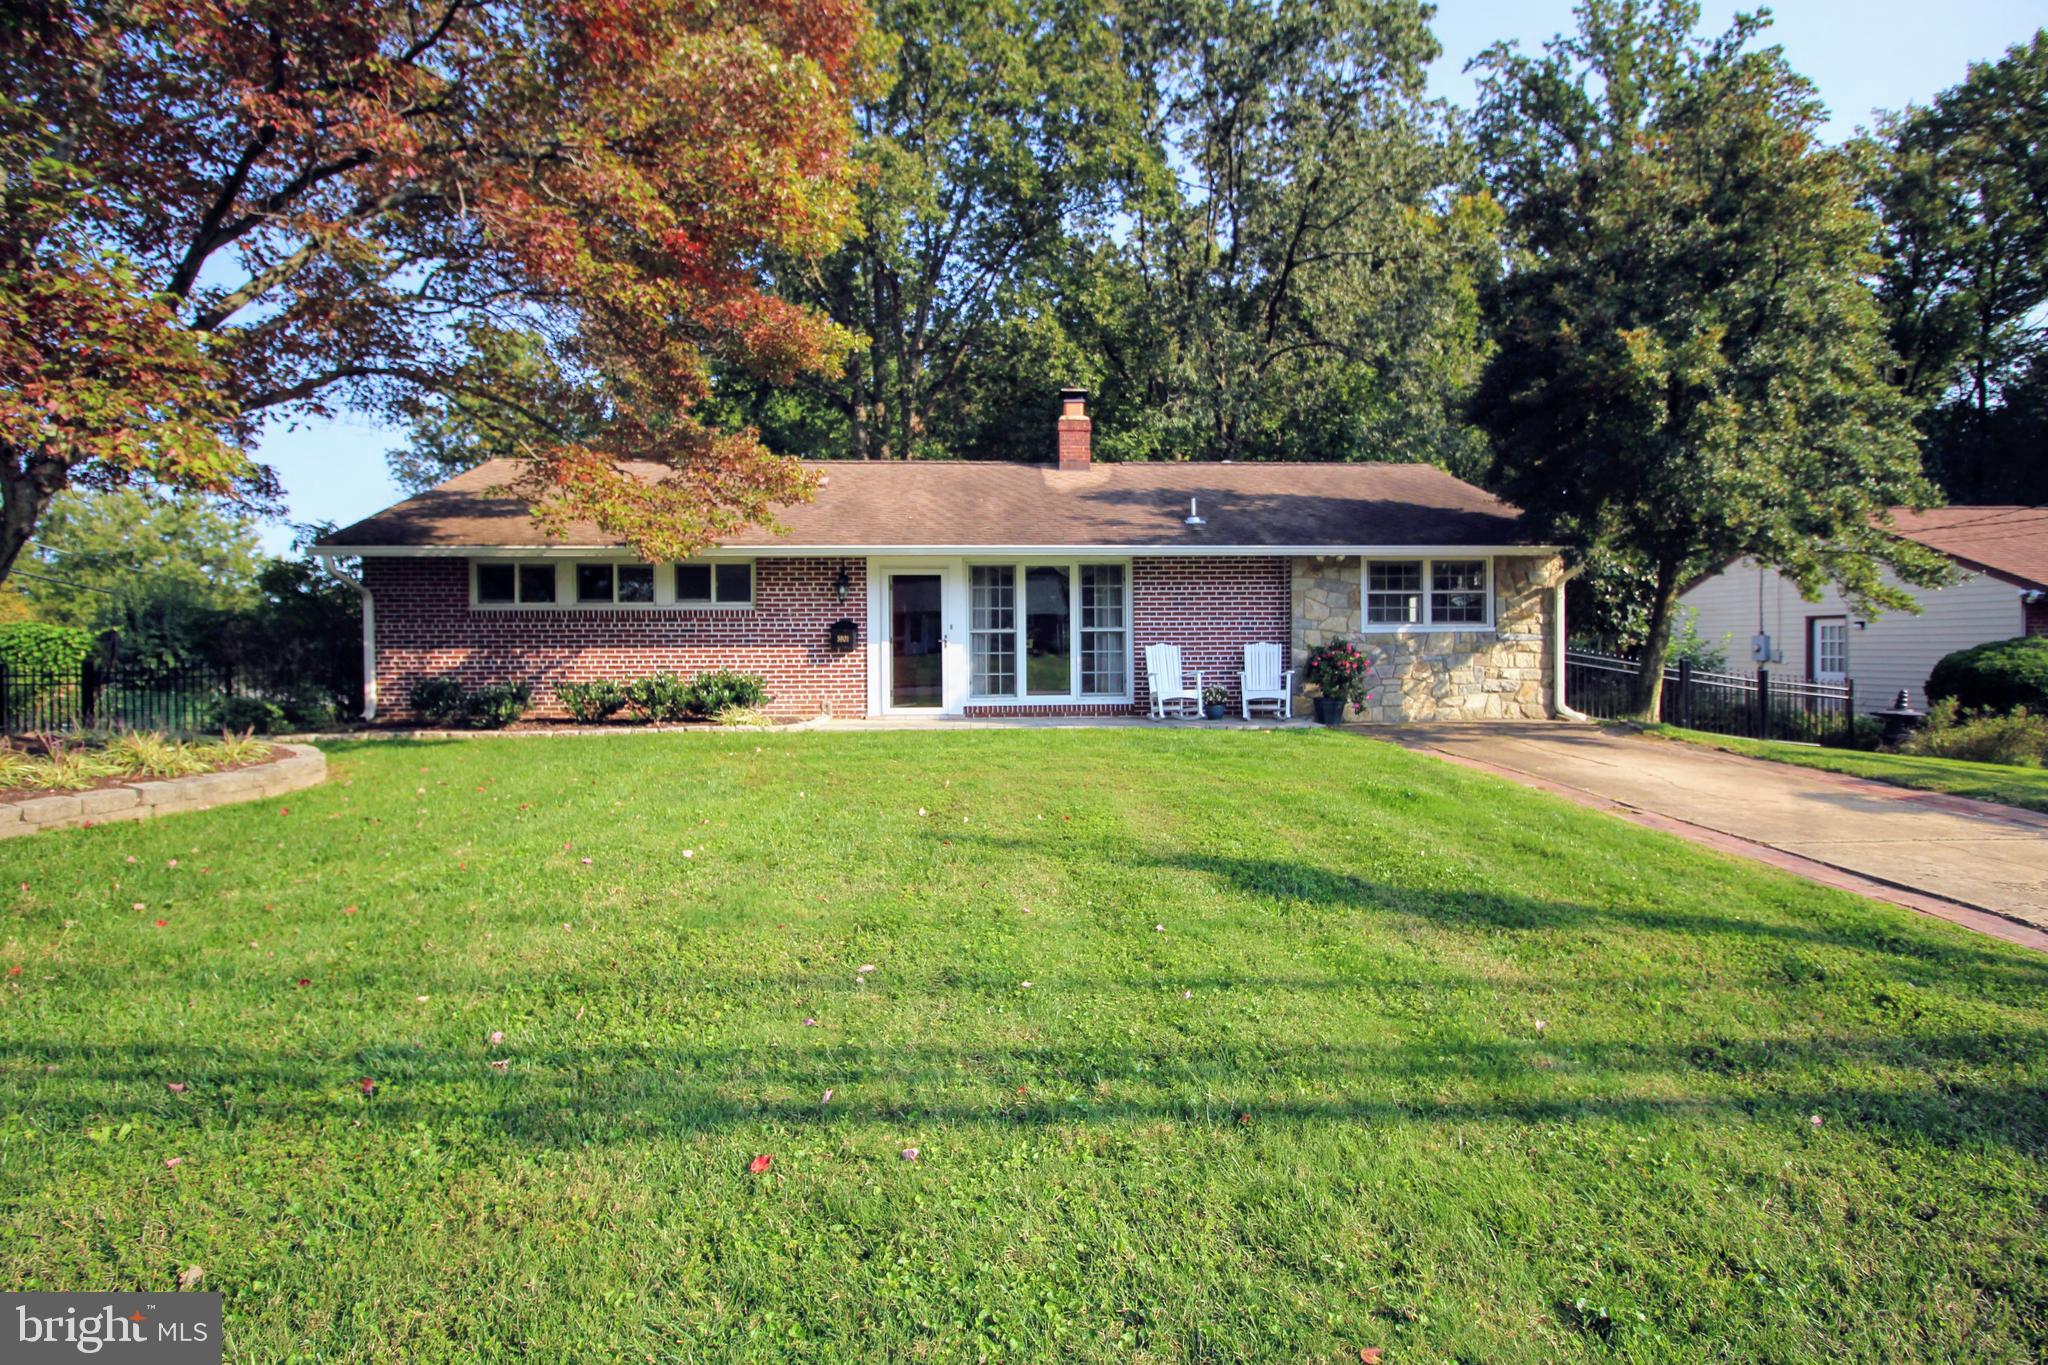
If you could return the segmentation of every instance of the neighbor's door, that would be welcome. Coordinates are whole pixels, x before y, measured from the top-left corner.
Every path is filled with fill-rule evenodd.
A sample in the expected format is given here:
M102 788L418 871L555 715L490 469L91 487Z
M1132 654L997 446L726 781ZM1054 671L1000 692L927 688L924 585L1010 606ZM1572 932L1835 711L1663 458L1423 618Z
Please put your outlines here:
M1810 672L1812 682L1840 684L1846 681L1848 674L1847 654L1848 642L1847 618L1842 616L1810 618Z
M945 650L943 578L937 573L892 573L888 580L890 632L888 695L891 708L941 708L945 702L944 684Z

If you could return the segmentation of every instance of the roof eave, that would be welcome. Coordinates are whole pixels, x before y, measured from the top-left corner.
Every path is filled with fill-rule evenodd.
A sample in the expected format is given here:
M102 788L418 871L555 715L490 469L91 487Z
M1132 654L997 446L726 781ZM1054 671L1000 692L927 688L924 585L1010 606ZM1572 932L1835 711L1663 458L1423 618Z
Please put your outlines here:
M1463 554L1492 555L1533 555L1561 553L1561 547L1541 544L1318 544L1306 545L1119 543L1114 544L972 545L730 545L708 548L706 555L758 558L835 556L846 557L1017 555L1188 556L1230 556L1339 557L1389 555L1425 556ZM592 555L616 555L628 551L623 545L355 545L321 542L310 547L314 554L362 557L565 558Z

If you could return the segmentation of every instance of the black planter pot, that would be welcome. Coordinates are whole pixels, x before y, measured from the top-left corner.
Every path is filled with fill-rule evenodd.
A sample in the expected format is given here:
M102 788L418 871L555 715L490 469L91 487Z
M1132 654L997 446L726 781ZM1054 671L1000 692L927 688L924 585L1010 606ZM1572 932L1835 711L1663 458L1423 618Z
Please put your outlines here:
M1339 724L1344 720L1345 703L1343 699L1323 696L1313 697L1314 717L1318 723L1329 725Z
M1225 718L1227 711L1226 705L1219 703L1205 704L1204 711L1206 718L1213 720L1219 720Z

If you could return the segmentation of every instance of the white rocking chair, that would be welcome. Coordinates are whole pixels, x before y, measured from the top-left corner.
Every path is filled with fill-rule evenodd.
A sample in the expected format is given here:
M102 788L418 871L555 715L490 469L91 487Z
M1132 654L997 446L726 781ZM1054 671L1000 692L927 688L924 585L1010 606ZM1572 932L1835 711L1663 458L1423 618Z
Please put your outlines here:
M1146 646L1146 662L1152 718L1167 718L1169 706L1180 708L1183 715L1193 717L1201 715L1203 682L1201 671L1183 671L1181 651L1178 645L1160 643ZM1188 678L1193 680L1190 688Z
M1279 719L1291 719L1291 701L1293 689L1293 670L1282 670L1283 646L1271 643L1257 643L1244 645L1244 669L1239 673L1242 716L1250 721L1254 705L1272 705Z

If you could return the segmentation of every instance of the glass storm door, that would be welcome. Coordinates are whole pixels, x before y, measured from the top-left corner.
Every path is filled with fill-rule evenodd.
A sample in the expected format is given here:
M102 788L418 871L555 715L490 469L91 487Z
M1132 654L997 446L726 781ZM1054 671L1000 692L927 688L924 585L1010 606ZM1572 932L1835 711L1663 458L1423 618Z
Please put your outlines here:
M890 645L890 705L899 708L942 707L944 643L942 624L942 577L937 574L892 574L889 579Z

